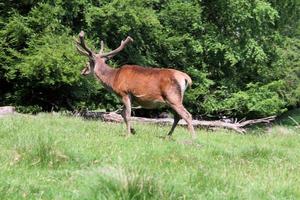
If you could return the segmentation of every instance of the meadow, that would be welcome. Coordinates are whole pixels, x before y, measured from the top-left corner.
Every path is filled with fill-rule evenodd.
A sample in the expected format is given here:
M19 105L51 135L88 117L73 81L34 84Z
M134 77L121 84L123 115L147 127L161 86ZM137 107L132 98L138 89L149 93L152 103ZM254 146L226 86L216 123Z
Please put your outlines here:
M300 199L300 137L299 130L294 127L292 122L287 118L269 127L259 127L253 128L243 135L225 130L213 131L202 129L197 129L197 138L195 142L189 145L184 142L190 139L188 132L184 127L177 127L172 140L163 139L170 127L139 124L134 124L137 134L129 138L124 137L125 129L123 124L105 123L97 121L90 121L79 118L64 116L60 114L39 114L35 116L25 115L9 116L0 118L0 199Z

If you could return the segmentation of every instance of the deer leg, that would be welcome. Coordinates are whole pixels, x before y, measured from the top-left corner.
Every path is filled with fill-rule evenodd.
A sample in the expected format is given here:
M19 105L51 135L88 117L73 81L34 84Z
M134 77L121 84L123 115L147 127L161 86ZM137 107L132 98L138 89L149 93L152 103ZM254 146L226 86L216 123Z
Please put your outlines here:
M173 104L169 105L176 111L174 112L177 112L180 117L185 120L188 126L188 129L191 134L192 138L195 139L196 137L193 125L192 124L192 115L186 110L182 104L175 104L171 105Z
M168 135L169 137L173 135L171 134L175 131L174 130L176 127L180 119L180 117L176 111L174 114L174 121L170 131L169 131Z
M126 124L127 132L127 136L130 136L133 131L134 133L134 130L132 130L130 125L131 109L131 104L130 97L128 96L124 96L123 98L122 96L122 101L124 105L123 109L121 113L122 116Z

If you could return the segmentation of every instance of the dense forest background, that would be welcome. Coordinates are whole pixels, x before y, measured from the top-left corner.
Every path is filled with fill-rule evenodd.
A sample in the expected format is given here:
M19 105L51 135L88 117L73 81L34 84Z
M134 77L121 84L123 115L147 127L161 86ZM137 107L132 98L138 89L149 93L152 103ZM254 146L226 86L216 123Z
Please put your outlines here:
M0 105L14 105L24 112L32 112L56 110L74 110L86 107L92 109L100 108L114 109L120 105L117 97L105 90L93 77L87 78L81 76L80 72L87 59L77 53L73 40L81 30L85 31L88 44L95 50L100 48L100 40L104 40L107 49L119 46L121 40L130 35L135 41L109 63L116 67L126 63L131 63L147 66L176 68L189 74L193 80L193 88L186 93L185 104L194 115L200 117L218 117L224 115L234 117L258 117L281 114L285 110L300 106L300 0L130 0L18 0L0 1Z

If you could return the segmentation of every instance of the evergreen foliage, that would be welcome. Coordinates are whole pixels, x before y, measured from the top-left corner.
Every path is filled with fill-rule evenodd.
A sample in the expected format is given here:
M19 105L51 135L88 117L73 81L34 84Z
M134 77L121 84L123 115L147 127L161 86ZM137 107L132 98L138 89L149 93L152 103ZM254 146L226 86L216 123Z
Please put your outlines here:
M59 0L26 0L18 1L11 0L0 3L0 86L0 105L11 104L21 106L30 106L44 110L76 109L81 107L115 109L119 103L115 96L107 92L92 77L87 79L80 76L80 71L84 66L86 59L77 53L72 40L83 29L86 33L89 45L95 49L100 47L100 40L104 40L108 48L115 48L128 34L136 41L113 60L112 65L117 66L127 63L156 67L170 67L187 72L193 79L192 89L186 94L185 103L187 107L194 115L209 117L229 116L240 117L254 117L280 114L288 108L300 106L300 3L296 0L279 1L271 0L257 0L253 1L243 0L190 1L178 0L114 0L110 1L84 0L63 1Z

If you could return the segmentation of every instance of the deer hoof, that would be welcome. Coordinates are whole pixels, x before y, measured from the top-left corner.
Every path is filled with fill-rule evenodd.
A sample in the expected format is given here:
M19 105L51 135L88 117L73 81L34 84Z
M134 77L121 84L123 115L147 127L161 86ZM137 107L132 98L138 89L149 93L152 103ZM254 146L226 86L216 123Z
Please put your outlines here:
M131 128L130 127L130 131L132 135L135 135L136 133L135 129Z

